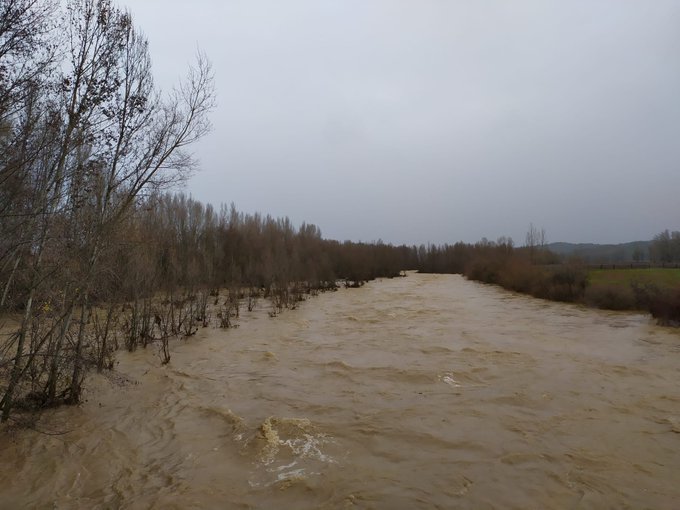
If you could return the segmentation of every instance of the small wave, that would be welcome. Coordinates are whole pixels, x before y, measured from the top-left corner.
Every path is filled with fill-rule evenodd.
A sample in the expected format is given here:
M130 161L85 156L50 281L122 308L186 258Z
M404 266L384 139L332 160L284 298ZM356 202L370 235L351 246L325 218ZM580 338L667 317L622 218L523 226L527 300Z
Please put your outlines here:
M440 346L433 346L429 347L425 347L421 348L421 352L424 354L447 354L455 352L454 350L446 347Z
M663 419L660 423L664 423L664 422L670 425L670 430L675 433L680 434L680 416L671 416Z
M463 385L457 381L454 377L454 373L445 373L438 376L438 379L446 384L455 388L459 388Z
M391 367L383 367L377 366L375 367L368 367L361 369L372 376L385 380L394 381L401 383L414 384L431 384L436 380L432 372L424 370L406 369Z
M395 312L391 311L378 310L377 312L380 318L385 319L383 318L391 319L395 319L397 318L397 314Z
M262 450L261 455L261 459L264 464L271 464L273 461L279 450L279 445L281 441L277 431L272 423L272 418L270 417L265 420L260 427L260 431L265 441L265 445Z
M174 374L180 377L190 379L196 379L196 376L185 371L178 369L174 368L170 371Z
M328 368L346 370L352 370L355 368L350 365L349 365L342 361L337 360L335 361L329 362L324 365Z
M271 351L267 351L263 353L262 358L263 360L268 361L276 361L277 359L276 355L272 352Z
M280 473L277 474L276 481L279 482L292 482L306 479L306 473L304 468L300 468L296 469L291 469L288 471L283 471L283 469L279 469ZM289 468L296 465L296 463L292 463L287 466L282 466L282 468Z
M546 456L542 454L532 453L510 453L505 455L500 458L500 462L504 464L515 466L515 465L532 464L540 463L546 460Z
M232 428L232 432L240 432L245 429L245 425L244 420L229 409L209 406L210 407L201 407L200 409L206 416L219 418ZM239 434L237 434L236 439L238 439ZM239 435L242 439L242 434Z

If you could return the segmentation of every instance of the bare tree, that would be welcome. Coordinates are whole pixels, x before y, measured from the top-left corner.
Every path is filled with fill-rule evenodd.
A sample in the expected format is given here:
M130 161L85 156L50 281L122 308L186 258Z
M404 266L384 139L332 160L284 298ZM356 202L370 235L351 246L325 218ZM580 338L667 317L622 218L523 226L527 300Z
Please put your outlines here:
M537 252L544 250L546 243L546 234L544 228L539 229L532 223L530 223L526 236L525 245L529 250L531 261L535 263Z
M24 316L17 335L16 347L8 382L2 400L2 420L6 420L13 405L15 391L26 368L26 339L34 312L34 301L48 281L54 281L57 273L63 278L68 295L63 301L64 335L69 332L72 319L76 330L70 358L72 369L65 400L78 403L84 372L84 350L93 303L93 290L102 275L102 260L111 249L116 233L135 204L146 191L171 184L183 179L196 163L186 149L211 128L207 116L215 104L211 67L204 55L199 55L185 82L164 98L154 87L146 39L133 27L130 15L107 0L70 0L66 6L66 50L60 73L48 89L55 92L43 102L46 111L43 131L50 133L51 144L45 146L24 181L33 185L27 191L30 204L27 216L34 219L24 226L25 238L17 244L30 251L30 267L23 310ZM56 262L67 251L74 255L67 271ZM59 338L52 344L56 350L51 356L60 356L64 341ZM3 263L13 275L20 263ZM3 304L11 281L11 275L4 286ZM40 4L17 1L10 4Z

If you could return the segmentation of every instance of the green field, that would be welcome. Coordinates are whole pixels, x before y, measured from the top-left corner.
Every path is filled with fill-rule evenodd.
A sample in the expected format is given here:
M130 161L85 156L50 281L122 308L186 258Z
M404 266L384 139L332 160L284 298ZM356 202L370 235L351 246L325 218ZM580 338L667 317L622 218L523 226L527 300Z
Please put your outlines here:
M631 283L635 282L640 284L651 283L659 287L671 288L680 286L680 269L660 268L646 268L642 269L594 269L589 271L588 278L590 286L624 286L629 287Z

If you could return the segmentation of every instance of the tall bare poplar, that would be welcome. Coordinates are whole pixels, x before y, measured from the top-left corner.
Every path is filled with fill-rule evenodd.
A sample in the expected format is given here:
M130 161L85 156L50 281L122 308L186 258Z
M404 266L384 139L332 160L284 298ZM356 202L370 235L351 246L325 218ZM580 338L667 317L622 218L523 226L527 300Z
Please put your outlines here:
M52 367L46 377L47 399L55 398L56 359L64 360L64 338L70 331L72 318L76 322L67 358L72 368L68 383L62 391L63 401L79 402L84 370L83 349L86 341L88 320L93 306L92 292L101 276L101 262L127 214L145 191L177 182L193 168L194 162L185 149L209 130L208 114L213 106L212 72L206 58L200 54L186 81L164 97L154 88L147 41L134 27L130 14L114 5L110 0L71 0L66 4L64 56L59 75L44 77L51 80L51 96L44 100L50 111L45 123L49 128L52 142L32 176L34 184L26 193L36 205L31 213L40 219L31 224L24 244L30 247L30 270L22 307L24 319L16 334L15 349L8 383L2 399L2 419L6 421L12 408L16 390L28 365L36 359L36 351L26 352L25 342L34 313L33 302L48 281L61 277L59 327L48 328L49 333L32 344L51 346Z

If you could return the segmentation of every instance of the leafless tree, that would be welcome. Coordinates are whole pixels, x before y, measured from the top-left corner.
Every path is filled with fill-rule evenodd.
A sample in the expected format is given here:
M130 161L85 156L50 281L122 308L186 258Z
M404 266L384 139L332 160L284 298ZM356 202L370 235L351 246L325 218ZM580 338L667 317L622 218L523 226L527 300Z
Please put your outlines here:
M45 111L42 131L50 133L51 144L41 146L40 156L22 175L21 183L30 185L27 191L30 203L26 215L33 219L23 227L24 236L17 245L23 246L28 265L29 281L25 284L24 316L18 332L12 368L2 400L2 420L8 419L26 361L26 339L34 312L34 301L57 272L63 278L69 295L63 302L65 327L61 328L65 335L74 320L76 331L71 357L72 369L66 401L79 402L85 365L84 354L96 284L102 276L102 264L119 228L136 203L147 191L174 183L184 178L196 164L186 149L209 130L208 114L215 104L210 64L201 53L184 82L164 98L154 87L146 39L134 28L130 14L116 7L110 0L70 0L66 6L64 60L47 90L53 93L40 103ZM3 266L13 267L4 281L3 304L19 262L14 249L10 264L3 261ZM68 251L77 256L67 272L56 261ZM1 177L8 180L14 175L5 170ZM53 345L60 350L65 343L58 339ZM41 4L15 1L6 4ZM43 72L42 77L48 81L52 77ZM32 109L37 101L28 103ZM8 8L1 12L15 12Z
M526 235L525 246L528 248L532 262L536 261L536 255L537 251L544 249L546 244L546 234L544 228L539 229L532 223L530 223L529 228Z

